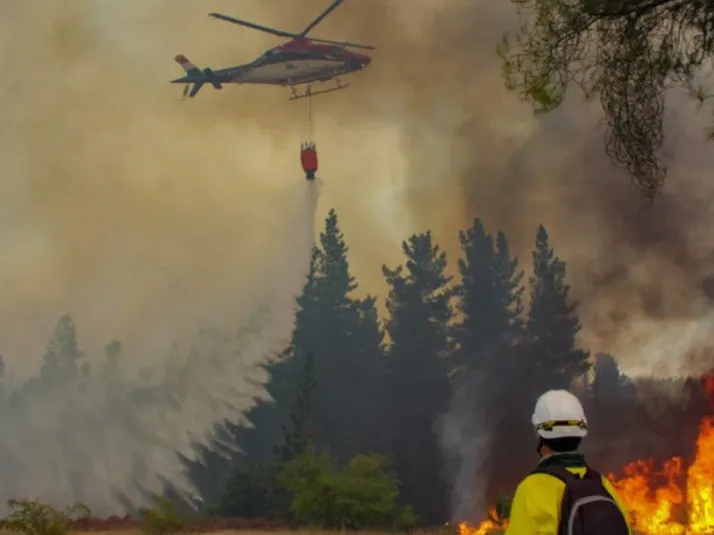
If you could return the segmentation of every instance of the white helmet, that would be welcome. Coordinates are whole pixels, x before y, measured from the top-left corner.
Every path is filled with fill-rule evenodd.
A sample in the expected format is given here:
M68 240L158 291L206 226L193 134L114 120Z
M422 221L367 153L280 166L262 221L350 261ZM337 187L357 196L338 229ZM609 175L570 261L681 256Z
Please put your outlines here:
M587 433L587 422L583 407L576 396L565 390L549 390L540 396L536 403L532 419L532 423L538 435L545 439L551 439L569 437L585 437Z

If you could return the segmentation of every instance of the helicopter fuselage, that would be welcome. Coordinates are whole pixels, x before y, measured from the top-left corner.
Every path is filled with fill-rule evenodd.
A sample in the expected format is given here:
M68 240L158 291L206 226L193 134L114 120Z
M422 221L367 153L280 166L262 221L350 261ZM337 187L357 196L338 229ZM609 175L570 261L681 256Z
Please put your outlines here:
M329 80L338 76L358 71L369 65L371 58L365 55L352 52L339 46L314 44L308 41L292 41L281 46L270 49L249 64L213 70L211 74L223 84L264 84L289 86ZM172 83L196 83L204 73L191 74L187 72L186 76L172 81Z
M359 71L369 65L372 60L369 56L352 51L347 48L375 49L373 46L343 41L334 41L307 37L308 32L344 1L334 0L332 4L298 34L287 32L217 13L208 13L212 17L282 37L291 37L290 41L270 49L250 63L216 70L209 67L200 69L184 56L180 54L175 57L175 61L185 70L185 76L172 80L171 83L186 85L184 96L194 97L203 86L208 84L217 89L222 89L223 84L260 84L290 86L293 93L293 100L348 87L340 83L338 76ZM321 91L313 91L311 84L325 81L335 79L338 87ZM296 94L295 86L303 84L307 85L307 90L302 96Z

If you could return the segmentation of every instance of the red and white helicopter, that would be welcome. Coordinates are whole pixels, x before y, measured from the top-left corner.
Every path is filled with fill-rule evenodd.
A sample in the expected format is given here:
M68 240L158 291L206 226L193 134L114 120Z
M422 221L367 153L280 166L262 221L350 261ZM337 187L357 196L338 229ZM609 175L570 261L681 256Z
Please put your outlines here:
M313 96L346 88L349 84L343 85L339 79L340 75L356 72L361 70L371 63L369 56L351 51L346 48L375 49L373 46L321 39L308 38L307 34L330 13L344 1L336 0L300 33L292 33L264 26L218 13L210 13L209 16L279 36L292 38L288 42L268 50L254 61L248 64L215 70L209 68L199 69L183 55L178 55L174 58L185 70L186 76L170 81L176 84L186 84L183 96L194 97L204 84L208 83L216 89L222 89L223 84L264 84L290 86L292 93L291 100ZM314 91L311 85L333 79L336 81L336 87ZM299 94L296 87L302 85L306 85L305 91Z

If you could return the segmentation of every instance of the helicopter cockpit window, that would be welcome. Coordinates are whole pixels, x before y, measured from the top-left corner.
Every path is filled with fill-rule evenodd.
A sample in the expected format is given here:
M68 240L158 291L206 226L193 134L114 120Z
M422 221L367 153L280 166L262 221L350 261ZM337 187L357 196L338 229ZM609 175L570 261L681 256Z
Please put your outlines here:
M274 48L268 50L262 55L253 62L253 66L259 66L264 64L270 60L274 59L281 54L281 50L278 48Z
M341 47L335 46L328 46L327 49L327 54L326 52L327 57L335 58L339 57L340 54L342 50Z

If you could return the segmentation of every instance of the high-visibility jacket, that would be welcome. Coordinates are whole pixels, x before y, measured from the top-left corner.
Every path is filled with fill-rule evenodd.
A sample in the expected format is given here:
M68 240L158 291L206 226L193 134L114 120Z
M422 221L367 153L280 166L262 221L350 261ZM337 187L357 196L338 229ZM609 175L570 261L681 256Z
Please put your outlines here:
M565 484L556 477L546 474L537 473L527 476L518 486L512 501L506 535L557 535L561 503L565 489ZM579 454L556 454L547 458L552 462L565 466L570 472L582 476L586 470L584 457ZM602 475L604 486L623 513L629 524L629 516L624 504L606 477ZM557 461L562 458L562 463Z

